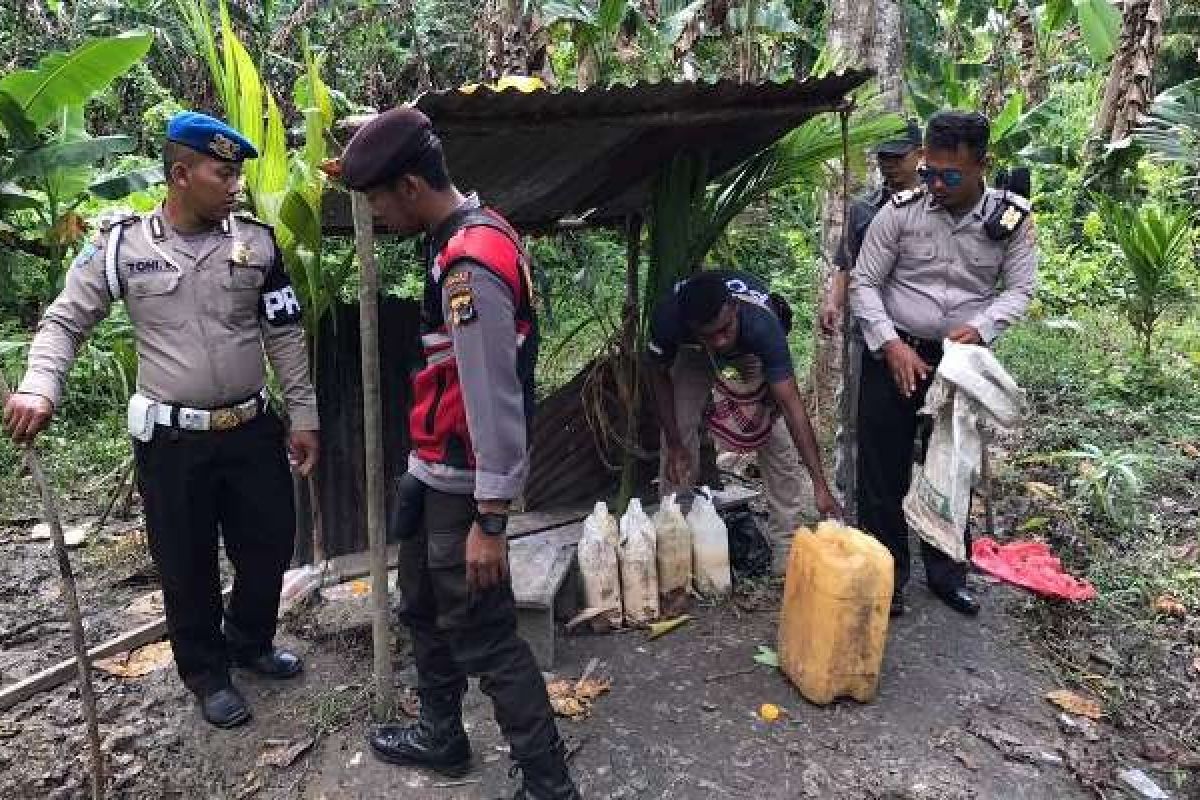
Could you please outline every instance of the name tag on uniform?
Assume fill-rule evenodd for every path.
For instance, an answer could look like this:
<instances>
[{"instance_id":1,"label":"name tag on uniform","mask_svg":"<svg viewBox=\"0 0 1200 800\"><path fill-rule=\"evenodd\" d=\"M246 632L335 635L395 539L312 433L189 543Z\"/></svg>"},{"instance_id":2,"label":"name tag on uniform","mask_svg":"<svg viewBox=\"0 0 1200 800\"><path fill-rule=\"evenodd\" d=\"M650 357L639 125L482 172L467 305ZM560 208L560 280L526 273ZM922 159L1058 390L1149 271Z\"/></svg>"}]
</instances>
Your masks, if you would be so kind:
<instances>
[{"instance_id":1,"label":"name tag on uniform","mask_svg":"<svg viewBox=\"0 0 1200 800\"><path fill-rule=\"evenodd\" d=\"M140 260L129 263L128 267L130 274L141 274L171 272L177 272L177 269L172 265L156 259L150 260Z\"/></svg>"}]
</instances>

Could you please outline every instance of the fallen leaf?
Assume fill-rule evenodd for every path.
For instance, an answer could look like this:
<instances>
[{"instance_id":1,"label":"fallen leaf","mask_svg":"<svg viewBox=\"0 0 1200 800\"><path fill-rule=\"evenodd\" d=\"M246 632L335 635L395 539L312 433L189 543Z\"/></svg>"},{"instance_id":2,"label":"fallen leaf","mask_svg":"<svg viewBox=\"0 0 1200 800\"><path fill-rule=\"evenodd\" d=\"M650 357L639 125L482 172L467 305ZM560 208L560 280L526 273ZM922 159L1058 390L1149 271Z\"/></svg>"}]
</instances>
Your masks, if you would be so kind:
<instances>
[{"instance_id":1,"label":"fallen leaf","mask_svg":"<svg viewBox=\"0 0 1200 800\"><path fill-rule=\"evenodd\" d=\"M573 693L574 683L570 681L556 680L547 685L547 691L552 708L555 714L560 717L577 718L586 716L588 710Z\"/></svg>"},{"instance_id":2,"label":"fallen leaf","mask_svg":"<svg viewBox=\"0 0 1200 800\"><path fill-rule=\"evenodd\" d=\"M1054 500L1058 499L1058 491L1052 486L1043 482L1031 481L1024 484L1028 492L1036 497L1047 500Z\"/></svg>"},{"instance_id":3,"label":"fallen leaf","mask_svg":"<svg viewBox=\"0 0 1200 800\"><path fill-rule=\"evenodd\" d=\"M608 693L611 689L611 681L607 679L595 678L586 678L575 684L575 696L585 703L589 704L603 694Z\"/></svg>"},{"instance_id":4,"label":"fallen leaf","mask_svg":"<svg viewBox=\"0 0 1200 800\"><path fill-rule=\"evenodd\" d=\"M150 644L125 654L95 661L92 666L108 674L123 678L139 678L166 667L172 662L173 656L169 642L164 641Z\"/></svg>"},{"instance_id":5,"label":"fallen leaf","mask_svg":"<svg viewBox=\"0 0 1200 800\"><path fill-rule=\"evenodd\" d=\"M759 645L758 651L753 660L757 663L770 667L779 668L779 660L777 652L770 648Z\"/></svg>"},{"instance_id":6,"label":"fallen leaf","mask_svg":"<svg viewBox=\"0 0 1200 800\"><path fill-rule=\"evenodd\" d=\"M1200 449L1194 444L1187 442L1179 442L1178 445L1181 451L1188 456L1194 459L1200 459Z\"/></svg>"},{"instance_id":7,"label":"fallen leaf","mask_svg":"<svg viewBox=\"0 0 1200 800\"><path fill-rule=\"evenodd\" d=\"M598 618L602 615L607 613L611 609L595 607L590 607L580 612L574 617L566 623L566 630L571 633L580 626Z\"/></svg>"},{"instance_id":8,"label":"fallen leaf","mask_svg":"<svg viewBox=\"0 0 1200 800\"><path fill-rule=\"evenodd\" d=\"M1152 608L1158 614L1180 619L1187 617L1187 608L1180 602L1176 599L1168 595L1160 595L1153 601Z\"/></svg>"},{"instance_id":9,"label":"fallen leaf","mask_svg":"<svg viewBox=\"0 0 1200 800\"><path fill-rule=\"evenodd\" d=\"M690 615L683 615L669 620L652 623L649 628L649 639L653 640L670 633L677 629L691 620Z\"/></svg>"},{"instance_id":10,"label":"fallen leaf","mask_svg":"<svg viewBox=\"0 0 1200 800\"><path fill-rule=\"evenodd\" d=\"M585 717L590 713L593 703L597 698L611 689L611 683L608 679L585 677L577 681L562 679L555 680L547 684L547 691L552 708L557 716L575 719Z\"/></svg>"},{"instance_id":11,"label":"fallen leaf","mask_svg":"<svg viewBox=\"0 0 1200 800\"><path fill-rule=\"evenodd\" d=\"M1046 693L1045 698L1052 703L1065 711L1094 720L1099 719L1105 715L1102 707L1097 701L1069 690L1058 690Z\"/></svg>"},{"instance_id":12,"label":"fallen leaf","mask_svg":"<svg viewBox=\"0 0 1200 800\"><path fill-rule=\"evenodd\" d=\"M162 590L157 590L140 596L127 606L125 610L130 616L149 617L159 617L164 615L164 604Z\"/></svg>"},{"instance_id":13,"label":"fallen leaf","mask_svg":"<svg viewBox=\"0 0 1200 800\"><path fill-rule=\"evenodd\" d=\"M298 740L278 739L270 739L266 741L257 761L257 765L261 767L268 767L286 768L290 766L302 755L314 745L315 739L310 736Z\"/></svg>"}]
</instances>

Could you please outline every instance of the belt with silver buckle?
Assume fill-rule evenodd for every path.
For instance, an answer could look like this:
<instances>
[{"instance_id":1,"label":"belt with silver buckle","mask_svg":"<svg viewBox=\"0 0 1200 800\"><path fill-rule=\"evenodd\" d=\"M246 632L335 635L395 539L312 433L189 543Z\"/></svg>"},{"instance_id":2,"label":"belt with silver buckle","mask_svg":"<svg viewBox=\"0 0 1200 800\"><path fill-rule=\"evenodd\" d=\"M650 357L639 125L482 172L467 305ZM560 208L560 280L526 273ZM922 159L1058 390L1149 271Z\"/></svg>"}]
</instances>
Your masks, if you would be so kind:
<instances>
[{"instance_id":1,"label":"belt with silver buckle","mask_svg":"<svg viewBox=\"0 0 1200 800\"><path fill-rule=\"evenodd\" d=\"M215 409L199 409L158 403L155 410L157 424L189 431L225 431L233 429L259 416L267 407L267 391L265 388L246 401L228 407Z\"/></svg>"}]
</instances>

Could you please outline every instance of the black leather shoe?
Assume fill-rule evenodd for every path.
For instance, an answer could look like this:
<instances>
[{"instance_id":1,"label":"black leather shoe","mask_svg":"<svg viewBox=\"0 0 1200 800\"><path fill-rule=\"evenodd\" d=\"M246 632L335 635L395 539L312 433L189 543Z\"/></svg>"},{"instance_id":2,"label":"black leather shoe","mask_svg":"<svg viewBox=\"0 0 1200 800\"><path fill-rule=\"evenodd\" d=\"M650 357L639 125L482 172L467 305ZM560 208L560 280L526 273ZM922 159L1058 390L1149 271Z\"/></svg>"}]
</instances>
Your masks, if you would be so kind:
<instances>
[{"instance_id":1,"label":"black leather shoe","mask_svg":"<svg viewBox=\"0 0 1200 800\"><path fill-rule=\"evenodd\" d=\"M252 718L252 713L244 698L236 688L229 686L198 696L204 720L217 727L226 729L236 727L245 723Z\"/></svg>"},{"instance_id":2,"label":"black leather shoe","mask_svg":"<svg viewBox=\"0 0 1200 800\"><path fill-rule=\"evenodd\" d=\"M934 593L950 608L962 614L969 616L976 616L980 610L980 604L966 588L961 587L953 590L938 590Z\"/></svg>"},{"instance_id":3,"label":"black leather shoe","mask_svg":"<svg viewBox=\"0 0 1200 800\"><path fill-rule=\"evenodd\" d=\"M381 725L368 736L368 741L373 751L381 760L395 765L427 768L450 778L462 778L469 769L471 753L469 741L459 721L449 727L434 727L424 715L421 720L407 725Z\"/></svg>"},{"instance_id":4,"label":"black leather shoe","mask_svg":"<svg viewBox=\"0 0 1200 800\"><path fill-rule=\"evenodd\" d=\"M544 753L533 758L519 758L510 773L510 777L515 777L515 772L520 771L522 775L522 783L512 800L583 800L570 775L565 758L565 747L560 740Z\"/></svg>"},{"instance_id":5,"label":"black leather shoe","mask_svg":"<svg viewBox=\"0 0 1200 800\"><path fill-rule=\"evenodd\" d=\"M892 597L890 605L889 616L893 618L903 615L907 611L904 601L903 593L894 593Z\"/></svg>"},{"instance_id":6,"label":"black leather shoe","mask_svg":"<svg viewBox=\"0 0 1200 800\"><path fill-rule=\"evenodd\" d=\"M235 665L249 670L261 676L274 679L285 679L293 677L301 673L303 669L303 662L299 657L289 651L277 648L269 652L255 657L237 657L233 660Z\"/></svg>"}]
</instances>

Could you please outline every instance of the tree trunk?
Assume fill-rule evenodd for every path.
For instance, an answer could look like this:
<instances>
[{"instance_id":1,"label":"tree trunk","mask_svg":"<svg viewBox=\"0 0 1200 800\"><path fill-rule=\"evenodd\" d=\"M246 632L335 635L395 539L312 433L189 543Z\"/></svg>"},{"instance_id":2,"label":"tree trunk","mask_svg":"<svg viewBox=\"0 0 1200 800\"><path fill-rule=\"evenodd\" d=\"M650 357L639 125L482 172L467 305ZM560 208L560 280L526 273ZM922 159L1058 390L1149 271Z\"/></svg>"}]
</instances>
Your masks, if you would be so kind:
<instances>
[{"instance_id":1,"label":"tree trunk","mask_svg":"<svg viewBox=\"0 0 1200 800\"><path fill-rule=\"evenodd\" d=\"M1025 100L1025 108L1031 108L1039 104L1045 99L1046 83L1043 66L1037 45L1037 38L1031 11L1026 0L1018 0L1014 13L1014 24L1019 44L1020 79Z\"/></svg>"},{"instance_id":2,"label":"tree trunk","mask_svg":"<svg viewBox=\"0 0 1200 800\"><path fill-rule=\"evenodd\" d=\"M875 72L880 93L885 109L900 112L903 108L904 85L903 78L905 37L904 24L904 11L901 0L875 0L875 19L868 64Z\"/></svg>"},{"instance_id":3,"label":"tree trunk","mask_svg":"<svg viewBox=\"0 0 1200 800\"><path fill-rule=\"evenodd\" d=\"M854 421L857 415L857 372L852 361L857 351L843 335L849 324L849 315L845 313L842 331L826 337L819 329L819 313L814 313L814 356L810 376L812 391L810 402L818 434L827 440L832 431L841 427L835 457L837 480L849 522L856 519L855 494L855 458L857 443ZM900 0L876 0L865 8L851 0L835 0L831 8L830 45L836 48L844 63L854 65L865 63L875 71L883 104L888 110L901 111L903 107L903 69L904 55L903 10ZM843 231L848 191L854 191L862 176L842 175L827 193L822 228L822 258L819 274L817 310L824 305L836 268L833 262Z\"/></svg>"},{"instance_id":4,"label":"tree trunk","mask_svg":"<svg viewBox=\"0 0 1200 800\"><path fill-rule=\"evenodd\" d=\"M1124 4L1122 29L1117 51L1113 59L1101 108L1097 116L1094 132L1096 142L1116 142L1128 136L1154 97L1153 74L1163 40L1163 22L1167 13L1167 0L1127 0Z\"/></svg>"},{"instance_id":5,"label":"tree trunk","mask_svg":"<svg viewBox=\"0 0 1200 800\"><path fill-rule=\"evenodd\" d=\"M522 0L489 0L484 11L484 24L486 45L484 74L486 82L494 82L505 76L538 76L553 81L546 56L548 40L538 14L531 4L528 8Z\"/></svg>"},{"instance_id":6,"label":"tree trunk","mask_svg":"<svg viewBox=\"0 0 1200 800\"><path fill-rule=\"evenodd\" d=\"M875 70L886 107L895 111L901 107L903 94L902 74L904 41L902 29L903 11L899 0L875 0L871 3L861 3L854 0L833 0L830 7L829 45L837 54L840 64L851 66L866 64ZM840 334L827 337L819 329L819 313L814 313L814 355L810 375L812 391L809 401L818 432L827 435L836 427L837 396L842 380L842 338ZM818 277L817 310L824 305L836 269L833 262L842 234L845 199L842 189L843 182L839 176L826 194L821 241L822 256ZM863 177L851 175L851 192L859 186Z\"/></svg>"}]
</instances>

